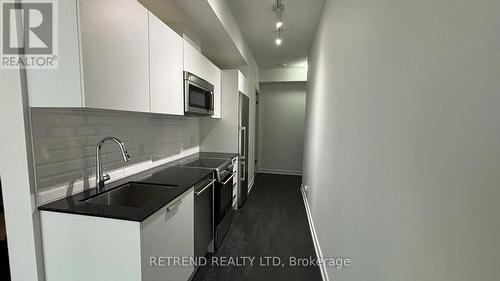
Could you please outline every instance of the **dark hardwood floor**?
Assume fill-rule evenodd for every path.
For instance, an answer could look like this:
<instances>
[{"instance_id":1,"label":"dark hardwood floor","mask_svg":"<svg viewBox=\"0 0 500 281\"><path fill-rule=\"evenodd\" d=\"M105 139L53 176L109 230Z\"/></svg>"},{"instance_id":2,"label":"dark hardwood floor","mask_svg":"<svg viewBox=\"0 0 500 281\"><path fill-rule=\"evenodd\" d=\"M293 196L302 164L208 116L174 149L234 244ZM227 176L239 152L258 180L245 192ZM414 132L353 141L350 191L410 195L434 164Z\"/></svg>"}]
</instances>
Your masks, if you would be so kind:
<instances>
[{"instance_id":1,"label":"dark hardwood floor","mask_svg":"<svg viewBox=\"0 0 500 281\"><path fill-rule=\"evenodd\" d=\"M300 191L301 178L297 176L274 175L268 174L258 174L253 188L243 208L237 211L230 230L214 257L255 257L252 267L248 261L246 266L219 266L210 264L199 269L194 279L196 281L230 281L271 280L276 281L281 280L285 281L304 280L311 281L322 280L319 268L315 266L299 267L289 265L289 257L305 258L316 257L302 197ZM278 256L283 266L274 267L261 265L260 257ZM209 260L213 256L208 256Z\"/></svg>"}]
</instances>

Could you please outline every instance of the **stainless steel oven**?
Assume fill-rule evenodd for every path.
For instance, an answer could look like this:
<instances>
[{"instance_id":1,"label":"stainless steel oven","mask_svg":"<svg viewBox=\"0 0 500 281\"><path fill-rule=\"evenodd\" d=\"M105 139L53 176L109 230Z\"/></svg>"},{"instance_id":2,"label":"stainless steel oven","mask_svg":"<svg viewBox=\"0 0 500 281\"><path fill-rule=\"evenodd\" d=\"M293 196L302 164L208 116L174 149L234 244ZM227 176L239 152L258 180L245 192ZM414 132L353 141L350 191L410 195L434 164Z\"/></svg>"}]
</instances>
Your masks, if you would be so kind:
<instances>
[{"instance_id":1,"label":"stainless steel oven","mask_svg":"<svg viewBox=\"0 0 500 281\"><path fill-rule=\"evenodd\" d=\"M233 180L236 174L233 170L233 162L228 159L208 158L199 157L190 159L183 163L178 164L183 167L201 168L215 170L215 175L213 207L213 232L214 240L213 249L216 251L224 239L230 227L234 213L232 206Z\"/></svg>"},{"instance_id":2,"label":"stainless steel oven","mask_svg":"<svg viewBox=\"0 0 500 281\"><path fill-rule=\"evenodd\" d=\"M207 81L189 72L185 71L184 74L184 91L185 115L190 116L213 115L214 111L214 86Z\"/></svg>"},{"instance_id":3,"label":"stainless steel oven","mask_svg":"<svg viewBox=\"0 0 500 281\"><path fill-rule=\"evenodd\" d=\"M215 218L215 222L214 239L216 249L220 246L226 235L230 227L234 213L232 206L233 178L236 172L228 171L227 175L222 180L215 182L215 194L214 198L215 206L214 214ZM231 167L232 170L232 164Z\"/></svg>"},{"instance_id":4,"label":"stainless steel oven","mask_svg":"<svg viewBox=\"0 0 500 281\"><path fill-rule=\"evenodd\" d=\"M194 210L194 242L195 258L203 258L210 249L209 248L210 243L214 237L214 231L213 222L214 218L213 209L213 200L214 192L213 188L216 180L210 175L204 179L197 185L195 187Z\"/></svg>"}]
</instances>

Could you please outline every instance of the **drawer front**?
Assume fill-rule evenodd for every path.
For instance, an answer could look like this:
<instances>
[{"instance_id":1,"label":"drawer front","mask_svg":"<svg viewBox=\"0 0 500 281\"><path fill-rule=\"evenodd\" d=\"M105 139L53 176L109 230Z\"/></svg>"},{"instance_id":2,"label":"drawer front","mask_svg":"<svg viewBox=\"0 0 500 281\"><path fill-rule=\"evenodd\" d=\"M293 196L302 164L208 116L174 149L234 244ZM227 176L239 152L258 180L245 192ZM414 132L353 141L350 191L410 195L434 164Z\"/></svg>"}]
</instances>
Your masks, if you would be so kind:
<instances>
[{"instance_id":1,"label":"drawer front","mask_svg":"<svg viewBox=\"0 0 500 281\"><path fill-rule=\"evenodd\" d=\"M169 265L165 259L163 260L164 266L160 262L160 258L177 257L188 259L194 257L194 192L192 187L187 193L185 193L168 205L161 209L141 224L142 280L164 280L165 276L168 276L169 280L187 280L194 270L194 266L179 266Z\"/></svg>"}]
</instances>

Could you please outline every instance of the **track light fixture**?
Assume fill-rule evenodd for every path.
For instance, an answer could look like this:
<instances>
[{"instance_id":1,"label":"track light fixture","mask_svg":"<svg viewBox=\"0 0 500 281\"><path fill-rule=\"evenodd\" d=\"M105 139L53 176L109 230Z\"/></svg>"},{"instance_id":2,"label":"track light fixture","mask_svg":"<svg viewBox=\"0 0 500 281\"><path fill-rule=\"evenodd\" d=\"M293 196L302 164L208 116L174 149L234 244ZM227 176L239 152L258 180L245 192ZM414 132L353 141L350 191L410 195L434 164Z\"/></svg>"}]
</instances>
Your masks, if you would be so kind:
<instances>
[{"instance_id":1,"label":"track light fixture","mask_svg":"<svg viewBox=\"0 0 500 281\"><path fill-rule=\"evenodd\" d=\"M277 3L272 6L273 10L276 14L276 25L278 36L275 40L275 44L278 46L282 45L281 31L283 24L282 13L284 10L284 4L280 1L282 0L278 0L275 2Z\"/></svg>"}]
</instances>

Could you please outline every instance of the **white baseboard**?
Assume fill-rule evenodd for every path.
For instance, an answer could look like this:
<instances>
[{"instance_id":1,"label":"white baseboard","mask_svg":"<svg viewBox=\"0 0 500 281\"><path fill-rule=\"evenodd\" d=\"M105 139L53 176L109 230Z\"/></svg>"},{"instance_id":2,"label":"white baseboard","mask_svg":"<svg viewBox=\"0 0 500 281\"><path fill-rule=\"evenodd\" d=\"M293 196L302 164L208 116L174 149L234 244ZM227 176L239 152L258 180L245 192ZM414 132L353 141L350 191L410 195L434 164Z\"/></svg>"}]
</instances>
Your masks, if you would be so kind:
<instances>
[{"instance_id":1,"label":"white baseboard","mask_svg":"<svg viewBox=\"0 0 500 281\"><path fill-rule=\"evenodd\" d=\"M115 170L107 171L111 178L110 181L111 182L130 176L134 174L148 170L168 163L194 154L200 151L199 145L182 151L181 153L168 157L152 161L150 160L134 164ZM83 179L76 179L75 182L58 186L51 187L47 190L38 193L37 205L39 206L56 200L82 192L86 186L95 186L95 176Z\"/></svg>"},{"instance_id":2,"label":"white baseboard","mask_svg":"<svg viewBox=\"0 0 500 281\"><path fill-rule=\"evenodd\" d=\"M309 205L307 198L307 195L303 187L300 188L301 191L305 207L308 220L311 233L316 253L318 260L322 260L323 256L319 242L315 228ZM329 281L329 279L328 274L326 270L326 266L324 263L320 266L320 270L322 277L323 281Z\"/></svg>"},{"instance_id":3,"label":"white baseboard","mask_svg":"<svg viewBox=\"0 0 500 281\"><path fill-rule=\"evenodd\" d=\"M302 171L287 170L271 169L260 168L259 171L259 173L279 174L284 175L293 175L302 176Z\"/></svg>"}]
</instances>

